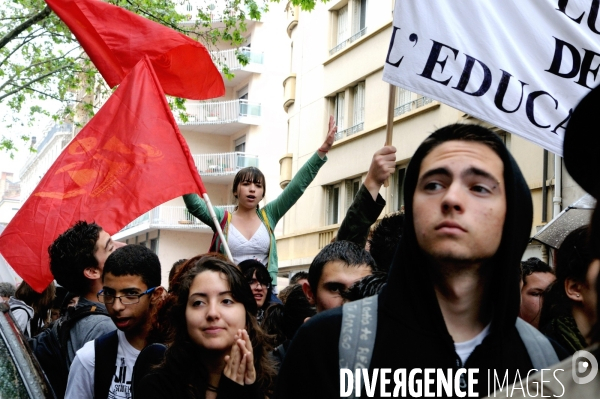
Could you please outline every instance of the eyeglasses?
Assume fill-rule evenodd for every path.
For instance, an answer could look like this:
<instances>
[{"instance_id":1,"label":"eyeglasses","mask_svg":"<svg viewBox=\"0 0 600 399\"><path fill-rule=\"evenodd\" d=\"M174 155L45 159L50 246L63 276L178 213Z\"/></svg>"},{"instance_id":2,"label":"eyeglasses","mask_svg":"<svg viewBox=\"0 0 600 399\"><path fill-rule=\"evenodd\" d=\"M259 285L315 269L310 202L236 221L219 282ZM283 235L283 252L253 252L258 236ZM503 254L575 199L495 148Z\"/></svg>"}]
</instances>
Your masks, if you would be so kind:
<instances>
[{"instance_id":1,"label":"eyeglasses","mask_svg":"<svg viewBox=\"0 0 600 399\"><path fill-rule=\"evenodd\" d=\"M272 286L271 285L270 283L263 283L256 279L252 279L248 281L248 282L251 287L255 287L259 285L264 288L268 289Z\"/></svg>"},{"instance_id":2,"label":"eyeglasses","mask_svg":"<svg viewBox=\"0 0 600 399\"><path fill-rule=\"evenodd\" d=\"M110 294L106 294L102 289L97 295L97 297L100 302L106 304L113 304L117 298L119 299L123 305L130 305L139 303L142 296L152 293L157 287L153 287L140 294L134 294L121 296L117 296Z\"/></svg>"}]
</instances>

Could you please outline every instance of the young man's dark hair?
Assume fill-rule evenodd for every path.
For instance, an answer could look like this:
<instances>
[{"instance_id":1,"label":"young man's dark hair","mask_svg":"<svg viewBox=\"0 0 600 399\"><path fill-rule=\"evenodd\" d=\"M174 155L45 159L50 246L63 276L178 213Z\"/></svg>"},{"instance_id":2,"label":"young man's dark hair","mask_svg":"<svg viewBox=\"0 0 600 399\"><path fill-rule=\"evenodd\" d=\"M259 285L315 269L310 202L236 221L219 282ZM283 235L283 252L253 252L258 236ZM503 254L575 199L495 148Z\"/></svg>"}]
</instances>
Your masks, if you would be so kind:
<instances>
[{"instance_id":1,"label":"young man's dark hair","mask_svg":"<svg viewBox=\"0 0 600 399\"><path fill-rule=\"evenodd\" d=\"M108 257L105 263L103 273L103 278L108 272L117 277L126 275L130 275L134 276L139 275L144 283L150 288L160 286L161 282L161 267L159 259L157 255L146 247L142 245L129 245L117 251L116 251Z\"/></svg>"},{"instance_id":2,"label":"young man's dark hair","mask_svg":"<svg viewBox=\"0 0 600 399\"><path fill-rule=\"evenodd\" d=\"M323 248L312 261L309 270L308 283L303 283L303 290L310 303L316 306L317 312L319 312L343 305L343 297L340 295L359 279L377 270L377 266L369 252L350 241L334 241Z\"/></svg>"},{"instance_id":3,"label":"young man's dark hair","mask_svg":"<svg viewBox=\"0 0 600 399\"><path fill-rule=\"evenodd\" d=\"M69 292L81 295L86 293L90 284L89 280L84 275L84 269L91 267L96 267L98 262L94 255L96 243L102 230L100 226L95 223L88 223L84 221L78 221L73 226L63 233L50 245L48 249L50 260L50 269L56 280L60 285L66 288Z\"/></svg>"},{"instance_id":4,"label":"young man's dark hair","mask_svg":"<svg viewBox=\"0 0 600 399\"><path fill-rule=\"evenodd\" d=\"M379 270L387 272L391 266L396 250L400 241L404 224L404 214L399 212L386 215L374 228L368 240L369 246L369 251L376 263Z\"/></svg>"},{"instance_id":5,"label":"young man's dark hair","mask_svg":"<svg viewBox=\"0 0 600 399\"><path fill-rule=\"evenodd\" d=\"M305 271L301 271L297 272L291 277L289 281L289 285L297 284L300 280L305 279L309 280L308 279L309 273Z\"/></svg>"},{"instance_id":6,"label":"young man's dark hair","mask_svg":"<svg viewBox=\"0 0 600 399\"><path fill-rule=\"evenodd\" d=\"M539 272L546 273L550 273L554 274L554 270L546 263L540 259L535 257L531 257L526 260L521 262L521 273L523 284L526 285L527 281L526 282L527 277L533 273Z\"/></svg>"},{"instance_id":7,"label":"young man's dark hair","mask_svg":"<svg viewBox=\"0 0 600 399\"><path fill-rule=\"evenodd\" d=\"M336 261L340 261L349 267L365 265L369 266L372 270L376 270L377 266L373 258L370 253L351 241L334 241L323 248L314 258L309 268L308 283L313 290L316 290L323 271L324 266L329 262Z\"/></svg>"}]
</instances>

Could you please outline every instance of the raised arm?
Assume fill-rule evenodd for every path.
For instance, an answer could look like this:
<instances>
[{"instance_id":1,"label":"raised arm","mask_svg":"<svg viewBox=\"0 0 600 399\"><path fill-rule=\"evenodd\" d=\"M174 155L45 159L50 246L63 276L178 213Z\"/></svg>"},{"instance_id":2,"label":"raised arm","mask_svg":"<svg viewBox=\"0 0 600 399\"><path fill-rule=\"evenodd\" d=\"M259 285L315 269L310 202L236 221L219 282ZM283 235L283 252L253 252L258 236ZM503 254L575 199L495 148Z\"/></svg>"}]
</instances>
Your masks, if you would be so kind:
<instances>
[{"instance_id":1,"label":"raised arm","mask_svg":"<svg viewBox=\"0 0 600 399\"><path fill-rule=\"evenodd\" d=\"M365 246L368 236L370 226L376 221L386 204L385 200L379 195L379 191L385 180L389 178L395 171L396 148L392 146L385 146L376 152L373 157L365 182L361 186L348 211L337 233L336 240L344 240L351 241L362 247Z\"/></svg>"},{"instance_id":2,"label":"raised arm","mask_svg":"<svg viewBox=\"0 0 600 399\"><path fill-rule=\"evenodd\" d=\"M313 156L301 167L285 189L276 199L267 204L265 208L272 219L270 222L274 226L283 215L294 205L314 179L321 166L326 162L326 155L332 146L337 130L333 116L330 116L327 135L324 142Z\"/></svg>"}]
</instances>

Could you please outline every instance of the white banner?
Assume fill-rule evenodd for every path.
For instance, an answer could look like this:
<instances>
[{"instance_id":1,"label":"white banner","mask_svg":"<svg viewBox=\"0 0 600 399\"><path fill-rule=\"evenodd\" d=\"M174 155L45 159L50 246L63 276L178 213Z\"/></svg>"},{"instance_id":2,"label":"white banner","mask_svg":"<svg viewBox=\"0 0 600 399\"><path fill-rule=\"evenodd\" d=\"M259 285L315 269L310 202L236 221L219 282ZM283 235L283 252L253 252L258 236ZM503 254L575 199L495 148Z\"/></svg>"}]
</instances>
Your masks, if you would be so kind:
<instances>
[{"instance_id":1,"label":"white banner","mask_svg":"<svg viewBox=\"0 0 600 399\"><path fill-rule=\"evenodd\" d=\"M393 31L384 69L384 81L435 99L508 131L528 139L561 156L565 129L573 109L590 90L600 84L600 35L599 0L396 0Z\"/></svg>"}]
</instances>

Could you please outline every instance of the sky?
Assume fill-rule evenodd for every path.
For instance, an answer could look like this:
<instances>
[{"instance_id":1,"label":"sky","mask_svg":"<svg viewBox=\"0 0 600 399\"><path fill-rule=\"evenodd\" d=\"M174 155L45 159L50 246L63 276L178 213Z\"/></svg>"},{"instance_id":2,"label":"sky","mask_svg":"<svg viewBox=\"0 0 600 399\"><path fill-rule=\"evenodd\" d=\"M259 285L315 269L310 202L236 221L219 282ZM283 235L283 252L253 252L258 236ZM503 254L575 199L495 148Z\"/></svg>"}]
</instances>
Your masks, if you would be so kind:
<instances>
[{"instance_id":1,"label":"sky","mask_svg":"<svg viewBox=\"0 0 600 399\"><path fill-rule=\"evenodd\" d=\"M44 133L52 123L52 119L47 117L43 118L32 127L24 126L16 127L8 131L2 122L12 116L13 112L5 105L0 102L0 136L8 137L12 139L17 147L17 151L13 152L14 158L13 160L6 151L0 150L0 172L13 172L15 181L19 180L18 174L20 170L24 165L31 154L28 143L26 143L19 138L21 135L36 136L39 143ZM59 105L53 101L39 102L40 104L49 110L51 114L58 111Z\"/></svg>"}]
</instances>

